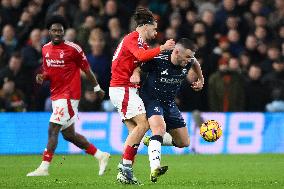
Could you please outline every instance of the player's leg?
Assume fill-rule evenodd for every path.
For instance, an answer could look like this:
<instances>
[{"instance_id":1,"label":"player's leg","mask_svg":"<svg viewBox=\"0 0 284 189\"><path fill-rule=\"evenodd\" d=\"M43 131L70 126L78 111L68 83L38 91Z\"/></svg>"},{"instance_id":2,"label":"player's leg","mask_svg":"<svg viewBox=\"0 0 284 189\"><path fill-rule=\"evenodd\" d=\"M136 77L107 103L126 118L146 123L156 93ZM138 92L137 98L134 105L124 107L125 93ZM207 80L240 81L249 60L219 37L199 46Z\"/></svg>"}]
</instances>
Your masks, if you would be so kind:
<instances>
[{"instance_id":1,"label":"player's leg","mask_svg":"<svg viewBox=\"0 0 284 189\"><path fill-rule=\"evenodd\" d=\"M50 163L53 157L53 155L58 143L58 135L62 126L62 125L55 123L50 122L49 124L48 135L48 141L47 146L44 152L43 151L42 162L38 168L34 171L27 174L27 176L45 176L49 175L48 170Z\"/></svg>"},{"instance_id":2,"label":"player's leg","mask_svg":"<svg viewBox=\"0 0 284 189\"><path fill-rule=\"evenodd\" d=\"M122 158L122 162L119 166L119 171L117 178L117 180L123 183L123 179L120 179L122 175L126 179L128 183L133 184L137 184L133 176L132 164L137 153L137 150L142 139L149 127L148 121L147 121L145 108L142 100L139 96L136 88L124 87L110 87L109 92L110 98L113 104L117 109L128 128L129 129L129 133L125 142Z\"/></svg>"},{"instance_id":3,"label":"player's leg","mask_svg":"<svg viewBox=\"0 0 284 189\"><path fill-rule=\"evenodd\" d=\"M74 123L72 123L72 124L63 130L61 131L64 138L66 140L72 143L78 147L83 150L85 150L86 153L91 155L95 157L98 160L99 164L99 175L103 175L107 166L110 155L109 153L103 152L100 150L86 139L84 136L76 132L75 133Z\"/></svg>"},{"instance_id":4,"label":"player's leg","mask_svg":"<svg viewBox=\"0 0 284 189\"><path fill-rule=\"evenodd\" d=\"M171 135L167 132L165 132L164 136L163 134L163 139L162 146L174 146L173 139ZM151 136L146 136L143 138L143 139L144 146L145 144L148 148Z\"/></svg>"},{"instance_id":5,"label":"player's leg","mask_svg":"<svg viewBox=\"0 0 284 189\"><path fill-rule=\"evenodd\" d=\"M137 150L142 139L145 134L149 129L149 124L147 120L146 115L145 113L137 115L136 116L124 122L128 125L127 127L131 129L133 129L132 130L127 137L125 143L125 149L123 155L123 164L133 164L134 159L136 154L137 154ZM134 127L132 126L137 125Z\"/></svg>"},{"instance_id":6,"label":"player's leg","mask_svg":"<svg viewBox=\"0 0 284 189\"><path fill-rule=\"evenodd\" d=\"M187 127L183 127L181 128L173 129L169 131L169 132L173 138L174 144L175 147L184 148L184 147L188 147L190 144L190 139L188 134L188 130Z\"/></svg>"},{"instance_id":7,"label":"player's leg","mask_svg":"<svg viewBox=\"0 0 284 189\"><path fill-rule=\"evenodd\" d=\"M148 150L149 159L151 171L150 176L150 180L153 182L157 182L158 177L163 174L167 171L168 167L166 166L161 167L161 145L163 141L163 137L161 137L165 134L166 130L166 124L164 120L162 115L153 115L148 119L150 126L150 128L152 132L152 136L149 143ZM162 113L161 109L158 114ZM155 108L159 108L157 105Z\"/></svg>"}]
</instances>

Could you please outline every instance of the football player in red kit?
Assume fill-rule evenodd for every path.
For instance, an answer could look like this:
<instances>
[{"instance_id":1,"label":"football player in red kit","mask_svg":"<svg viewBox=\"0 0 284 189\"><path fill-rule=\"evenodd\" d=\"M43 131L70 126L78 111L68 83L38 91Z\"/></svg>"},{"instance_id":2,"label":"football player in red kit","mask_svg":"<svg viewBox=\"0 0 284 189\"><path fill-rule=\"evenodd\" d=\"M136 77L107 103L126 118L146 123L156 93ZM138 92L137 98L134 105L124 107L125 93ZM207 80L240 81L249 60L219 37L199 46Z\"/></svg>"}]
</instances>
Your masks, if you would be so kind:
<instances>
[{"instance_id":1,"label":"football player in red kit","mask_svg":"<svg viewBox=\"0 0 284 189\"><path fill-rule=\"evenodd\" d=\"M174 49L175 43L173 40L167 40L165 44L149 50L146 41L156 38L157 32L156 33L157 23L154 18L152 12L145 8L138 8L134 15L134 19L137 25L136 30L130 33L124 37L118 46L113 57L111 71L112 73L109 92L110 98L113 104L117 109L121 116L129 131L129 134L125 142L124 150L122 158L122 162L118 165L119 171L117 180L123 183L140 184L133 175L132 165L139 145L144 135L149 128L149 125L146 117L144 104L138 94L138 86L131 83L134 78L130 78L135 68L139 66L140 63L151 59L158 55L162 51ZM166 171L165 169L160 171Z\"/></svg>"},{"instance_id":2,"label":"football player in red kit","mask_svg":"<svg viewBox=\"0 0 284 189\"><path fill-rule=\"evenodd\" d=\"M48 169L58 142L58 135L61 130L64 139L72 143L97 159L99 163L99 175L103 174L107 166L110 154L99 150L84 137L75 131L74 126L78 111L78 105L81 94L81 84L80 69L84 72L94 87L94 91L100 98L104 97L105 93L100 87L93 72L91 70L85 55L81 48L77 44L64 40L63 41L64 31L66 28L66 23L63 17L57 15L50 17L47 21L47 26L51 40L52 41L44 45L42 49L43 69L43 73L37 75L36 78L37 83L42 84L44 80L50 81L50 86L52 105L53 111L50 120L48 132L48 142L42 157L42 162L36 170L27 174L27 176L49 176Z\"/></svg>"}]
</instances>

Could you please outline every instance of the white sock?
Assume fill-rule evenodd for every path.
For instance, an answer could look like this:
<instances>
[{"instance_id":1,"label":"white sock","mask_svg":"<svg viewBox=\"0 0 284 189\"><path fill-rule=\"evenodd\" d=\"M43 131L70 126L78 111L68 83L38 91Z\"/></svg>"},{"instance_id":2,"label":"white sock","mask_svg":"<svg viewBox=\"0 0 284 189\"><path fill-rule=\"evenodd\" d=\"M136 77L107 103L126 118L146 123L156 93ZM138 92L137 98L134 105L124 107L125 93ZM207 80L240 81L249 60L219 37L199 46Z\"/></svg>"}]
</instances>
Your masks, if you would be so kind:
<instances>
[{"instance_id":1,"label":"white sock","mask_svg":"<svg viewBox=\"0 0 284 189\"><path fill-rule=\"evenodd\" d=\"M166 132L163 137L163 144L161 145L166 146L173 146L172 140L173 142L172 136L170 134Z\"/></svg>"},{"instance_id":2,"label":"white sock","mask_svg":"<svg viewBox=\"0 0 284 189\"><path fill-rule=\"evenodd\" d=\"M132 161L131 160L123 159L122 162L124 165L127 164L128 164L132 165Z\"/></svg>"},{"instance_id":3,"label":"white sock","mask_svg":"<svg viewBox=\"0 0 284 189\"><path fill-rule=\"evenodd\" d=\"M155 140L150 140L148 148L148 152L150 164L151 172L155 169L159 167L160 167L161 155L161 143L159 141Z\"/></svg>"},{"instance_id":4,"label":"white sock","mask_svg":"<svg viewBox=\"0 0 284 189\"><path fill-rule=\"evenodd\" d=\"M94 156L96 159L101 159L103 154L103 152L101 150L97 149L96 154L95 152Z\"/></svg>"},{"instance_id":5,"label":"white sock","mask_svg":"<svg viewBox=\"0 0 284 189\"><path fill-rule=\"evenodd\" d=\"M46 161L42 161L42 162L39 167L40 168L46 170L48 170L50 163L51 162Z\"/></svg>"}]
</instances>

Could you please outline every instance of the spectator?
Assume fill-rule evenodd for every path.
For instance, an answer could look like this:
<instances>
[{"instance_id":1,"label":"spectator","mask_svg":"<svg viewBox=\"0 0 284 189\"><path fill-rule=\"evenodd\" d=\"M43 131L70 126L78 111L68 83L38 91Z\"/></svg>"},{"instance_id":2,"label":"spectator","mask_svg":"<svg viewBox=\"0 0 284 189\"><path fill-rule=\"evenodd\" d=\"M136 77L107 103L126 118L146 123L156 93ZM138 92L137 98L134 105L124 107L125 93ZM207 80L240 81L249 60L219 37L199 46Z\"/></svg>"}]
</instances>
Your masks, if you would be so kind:
<instances>
[{"instance_id":1,"label":"spectator","mask_svg":"<svg viewBox=\"0 0 284 189\"><path fill-rule=\"evenodd\" d=\"M244 85L242 77L236 72L228 70L228 64L226 59L222 58L219 62L219 70L215 73L212 74L209 79L209 90L208 88L209 105L210 111L225 111L223 112L232 111L243 111L245 107L245 100Z\"/></svg>"},{"instance_id":2,"label":"spectator","mask_svg":"<svg viewBox=\"0 0 284 189\"><path fill-rule=\"evenodd\" d=\"M22 58L19 53L16 53L12 55L7 66L0 70L0 87L2 87L4 83L5 78L9 78L9 79L14 81L16 86L16 88L21 90L25 93L29 93L31 92L27 89L30 87L27 82L27 76L23 71L21 68L22 66Z\"/></svg>"},{"instance_id":3,"label":"spectator","mask_svg":"<svg viewBox=\"0 0 284 189\"><path fill-rule=\"evenodd\" d=\"M8 58L5 50L5 46L1 43L0 44L0 70L7 65Z\"/></svg>"},{"instance_id":4,"label":"spectator","mask_svg":"<svg viewBox=\"0 0 284 189\"><path fill-rule=\"evenodd\" d=\"M94 29L91 33L89 41L91 48L91 53L87 54L87 58L90 64L92 71L97 75L97 79L101 87L106 93L105 97L108 98L108 93L110 78L110 69L111 61L108 54L105 50L105 39L102 30L98 29Z\"/></svg>"},{"instance_id":5,"label":"spectator","mask_svg":"<svg viewBox=\"0 0 284 189\"><path fill-rule=\"evenodd\" d=\"M19 90L15 88L15 84L13 80L9 80L8 78L5 78L3 86L1 90L0 91L0 104L2 104L2 107L0 107L0 111L11 112L24 112L26 111L24 99L24 94Z\"/></svg>"},{"instance_id":6,"label":"spectator","mask_svg":"<svg viewBox=\"0 0 284 189\"><path fill-rule=\"evenodd\" d=\"M77 40L78 42L81 46L86 52L90 52L90 48L88 44L88 41L91 30L96 27L96 21L94 17L92 16L87 16L85 19L84 23L81 25L77 32Z\"/></svg>"},{"instance_id":7,"label":"spectator","mask_svg":"<svg viewBox=\"0 0 284 189\"><path fill-rule=\"evenodd\" d=\"M248 72L248 75L245 86L246 98L246 111L253 112L257 111L261 112L265 110L265 106L268 101L268 91L265 86L261 81L262 73L260 66L253 64L255 65L251 65Z\"/></svg>"},{"instance_id":8,"label":"spectator","mask_svg":"<svg viewBox=\"0 0 284 189\"><path fill-rule=\"evenodd\" d=\"M277 94L278 93L274 91L280 91L281 94L284 94L284 58L283 55L280 59L276 60L272 63L272 66L273 70L265 75L263 79L264 84L265 84L270 92L270 94L271 100L275 100L273 98L273 94Z\"/></svg>"},{"instance_id":9,"label":"spectator","mask_svg":"<svg viewBox=\"0 0 284 189\"><path fill-rule=\"evenodd\" d=\"M93 12L91 8L91 0L80 0L79 3L79 8L75 13L74 21L73 23L73 27L78 28L80 27L81 23L83 23L86 19L86 17L90 16L94 16Z\"/></svg>"},{"instance_id":10,"label":"spectator","mask_svg":"<svg viewBox=\"0 0 284 189\"><path fill-rule=\"evenodd\" d=\"M22 46L23 46L25 42L29 36L30 31L31 32L33 25L32 15L31 13L27 11L23 11L20 17L20 19L17 24L16 29L17 38L19 39L19 45Z\"/></svg>"},{"instance_id":11,"label":"spectator","mask_svg":"<svg viewBox=\"0 0 284 189\"><path fill-rule=\"evenodd\" d=\"M280 51L277 45L276 44L272 44L268 47L267 51L267 55L266 57L261 64L261 67L264 73L267 73L272 71L272 66L273 62L279 59L281 54L280 55Z\"/></svg>"},{"instance_id":12,"label":"spectator","mask_svg":"<svg viewBox=\"0 0 284 189\"><path fill-rule=\"evenodd\" d=\"M71 41L72 42L76 42L76 40L77 34L75 29L73 28L68 28L65 33L64 40Z\"/></svg>"},{"instance_id":13,"label":"spectator","mask_svg":"<svg viewBox=\"0 0 284 189\"><path fill-rule=\"evenodd\" d=\"M15 31L13 26L11 25L5 25L2 31L2 35L0 41L2 43L5 45L5 49L9 57L12 55L12 54L16 49L18 42L15 35Z\"/></svg>"},{"instance_id":14,"label":"spectator","mask_svg":"<svg viewBox=\"0 0 284 189\"><path fill-rule=\"evenodd\" d=\"M33 29L31 33L30 34L30 40L28 43L22 50L23 66L23 70L24 68L26 72L28 72L33 75L33 73L41 64L41 33L40 29Z\"/></svg>"},{"instance_id":15,"label":"spectator","mask_svg":"<svg viewBox=\"0 0 284 189\"><path fill-rule=\"evenodd\" d=\"M232 55L237 57L242 53L244 49L240 41L240 36L238 31L233 29L229 30L229 31L227 35L229 42L229 50Z\"/></svg>"},{"instance_id":16,"label":"spectator","mask_svg":"<svg viewBox=\"0 0 284 189\"><path fill-rule=\"evenodd\" d=\"M123 37L125 33L125 31L121 28L119 19L115 17L109 20L108 27L109 33L108 31L107 40L107 47L110 48L110 54L114 54L115 51L119 43L120 43L121 37Z\"/></svg>"}]
</instances>

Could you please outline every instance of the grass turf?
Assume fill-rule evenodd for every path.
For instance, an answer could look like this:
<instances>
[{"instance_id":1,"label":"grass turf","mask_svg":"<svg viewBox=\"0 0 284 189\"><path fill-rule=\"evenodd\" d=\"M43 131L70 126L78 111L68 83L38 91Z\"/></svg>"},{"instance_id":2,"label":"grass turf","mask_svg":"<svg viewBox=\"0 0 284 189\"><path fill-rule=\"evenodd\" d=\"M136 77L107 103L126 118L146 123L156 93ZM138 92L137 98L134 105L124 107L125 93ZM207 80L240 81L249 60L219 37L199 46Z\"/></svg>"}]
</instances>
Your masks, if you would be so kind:
<instances>
[{"instance_id":1,"label":"grass turf","mask_svg":"<svg viewBox=\"0 0 284 189\"><path fill-rule=\"evenodd\" d=\"M156 184L149 182L149 168L148 157L139 155L136 161L134 169L136 177L145 184L138 188L159 188L163 189L184 188L189 188L193 189L198 188L206 189L213 188L237 188L242 189L249 188L254 188L258 189L265 188L284 188L284 154L263 154L259 155L165 155L164 154L162 163L169 166L169 170L164 176L160 177ZM56 155L49 170L50 176L46 177L26 177L27 173L33 170L40 164L41 156L37 155L31 155L19 156L0 156L0 189L13 188L69 188L83 189L88 188L137 188L138 186L123 185L116 182L116 166L120 159L118 155L112 156L108 169L105 175L101 177L98 176L98 166L96 160L89 156L85 155Z\"/></svg>"}]
</instances>

